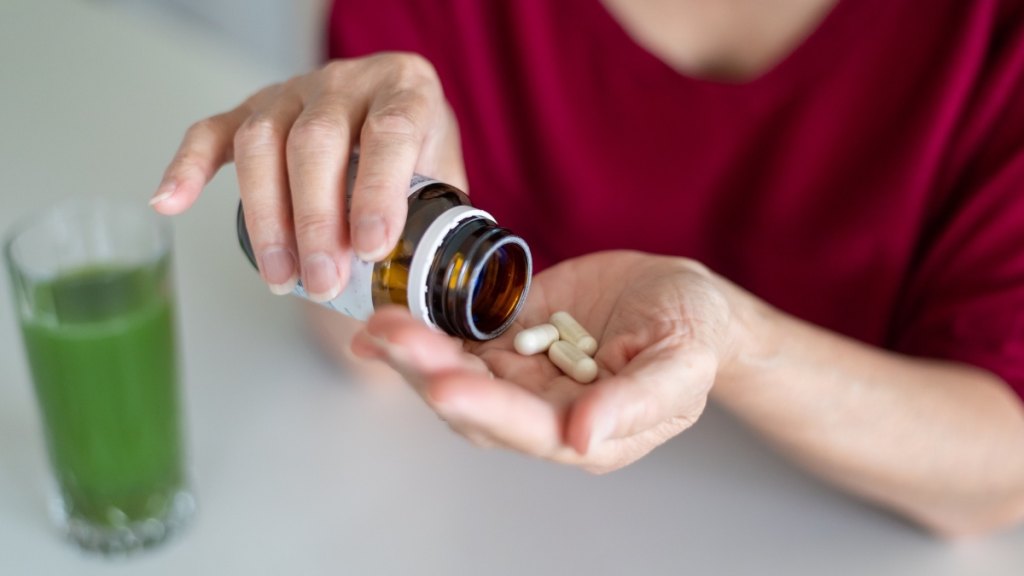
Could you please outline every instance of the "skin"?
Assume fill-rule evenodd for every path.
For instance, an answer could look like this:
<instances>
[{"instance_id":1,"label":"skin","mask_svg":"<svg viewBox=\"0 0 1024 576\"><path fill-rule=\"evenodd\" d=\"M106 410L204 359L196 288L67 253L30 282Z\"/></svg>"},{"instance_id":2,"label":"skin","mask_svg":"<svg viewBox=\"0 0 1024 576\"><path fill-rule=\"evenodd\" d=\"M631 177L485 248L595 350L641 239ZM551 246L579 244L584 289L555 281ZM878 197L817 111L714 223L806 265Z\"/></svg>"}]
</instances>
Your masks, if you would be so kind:
<instances>
[{"instance_id":1,"label":"skin","mask_svg":"<svg viewBox=\"0 0 1024 576\"><path fill-rule=\"evenodd\" d=\"M718 367L718 358L732 352L720 348L729 341L707 327L723 325L724 302L711 305L706 300L720 298L698 263L628 252L612 252L571 260L536 276L527 305L511 330L493 341L462 343L428 328L397 307L379 312L351 344L357 355L385 360L399 371L451 426L484 446L497 445L601 473L625 466L691 425L703 410ZM552 312L567 310L602 343L596 354L600 384L581 384L562 374L544 355L522 356L513 350L512 341L518 331L547 321ZM595 281L610 290L589 290Z\"/></svg>"},{"instance_id":2,"label":"skin","mask_svg":"<svg viewBox=\"0 0 1024 576\"><path fill-rule=\"evenodd\" d=\"M600 0L606 8L637 43L683 74L735 81L749 80L770 68L795 48L798 42L812 31L834 5L834 0Z\"/></svg>"},{"instance_id":3,"label":"skin","mask_svg":"<svg viewBox=\"0 0 1024 576\"><path fill-rule=\"evenodd\" d=\"M233 110L201 120L190 127L150 203L158 212L172 216L190 207L221 166L233 160L236 167L245 218L261 274L275 294L288 294L300 276L313 301L333 300L346 284L352 254L370 262L380 260L392 250L405 223L407 186L414 172L434 175L457 186L466 187L457 127L433 67L419 55L386 53L355 59L333 61L320 70L260 90ZM348 174L348 158L358 141L361 158L347 223L343 190Z\"/></svg>"},{"instance_id":4,"label":"skin","mask_svg":"<svg viewBox=\"0 0 1024 576\"><path fill-rule=\"evenodd\" d=\"M710 397L719 402L802 466L835 485L899 513L941 536L952 537L980 534L1014 524L1024 516L1024 410L1003 381L980 369L948 362L905 357L859 343L782 314L694 261L632 252L605 252L567 261L536 276L529 300L517 326L497 340L463 345L422 325L400 309L379 312L351 344L357 355L383 360L398 370L453 429L482 446L499 446L603 474L631 463L696 422ZM540 324L557 310L569 310L600 343L595 358L601 370L597 382L583 386L560 374L543 354L524 358L513 351L512 340L520 328Z\"/></svg>"},{"instance_id":5,"label":"skin","mask_svg":"<svg viewBox=\"0 0 1024 576\"><path fill-rule=\"evenodd\" d=\"M695 423L711 397L807 469L839 487L896 512L943 536L979 535L1024 519L1024 409L1005 383L993 374L966 365L902 356L856 342L781 313L694 261L632 252L605 252L567 261L538 275L518 326L494 342L467 345L430 330L399 309L381 310L351 341L352 351L364 358L382 360L400 373L455 430L480 445L499 446L600 473L626 466ZM333 299L346 283L351 255L375 262L391 251L404 224L406 187L414 170L466 188L457 125L432 66L416 54L387 53L330 63L322 69L261 90L234 109L196 123L188 130L151 203L168 216L188 209L222 164L235 161L244 209L261 274L274 293L287 293L299 277L316 300ZM736 80L753 77L775 63L817 24L835 0L605 0L606 7L636 41L682 72ZM523 357L512 352L512 339L519 328L542 322L556 310L569 310L598 340L599 380L583 386L560 374L543 356ZM347 350L353 324L320 315L310 316L332 350ZM358 142L361 160L346 223L344 194L348 155Z\"/></svg>"}]
</instances>

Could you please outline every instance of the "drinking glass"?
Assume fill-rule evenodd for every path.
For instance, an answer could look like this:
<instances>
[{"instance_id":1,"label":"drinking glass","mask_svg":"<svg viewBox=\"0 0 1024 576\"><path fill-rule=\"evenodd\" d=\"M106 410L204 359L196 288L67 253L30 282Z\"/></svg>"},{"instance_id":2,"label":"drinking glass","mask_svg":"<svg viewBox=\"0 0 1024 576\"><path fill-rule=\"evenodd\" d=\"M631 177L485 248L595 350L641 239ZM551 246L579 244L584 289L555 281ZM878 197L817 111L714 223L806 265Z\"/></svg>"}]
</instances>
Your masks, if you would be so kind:
<instances>
[{"instance_id":1,"label":"drinking glass","mask_svg":"<svg viewBox=\"0 0 1024 576\"><path fill-rule=\"evenodd\" d=\"M13 296L39 408L57 494L53 511L62 529L82 548L108 553L125 553L159 544L183 526L196 509L185 467L171 269L171 237L169 223L141 205L102 199L70 201L46 210L16 227L5 243L5 258L13 288Z\"/></svg>"}]
</instances>

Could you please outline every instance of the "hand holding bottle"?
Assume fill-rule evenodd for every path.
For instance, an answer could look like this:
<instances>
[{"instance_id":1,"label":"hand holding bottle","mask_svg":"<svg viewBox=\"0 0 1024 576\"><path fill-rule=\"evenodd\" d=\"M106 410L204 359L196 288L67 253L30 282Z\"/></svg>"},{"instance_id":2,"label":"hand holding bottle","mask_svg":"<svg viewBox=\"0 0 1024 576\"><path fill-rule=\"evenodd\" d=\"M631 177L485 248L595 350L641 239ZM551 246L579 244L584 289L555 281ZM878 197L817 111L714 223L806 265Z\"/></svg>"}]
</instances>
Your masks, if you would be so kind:
<instances>
[{"instance_id":1,"label":"hand holding bottle","mask_svg":"<svg viewBox=\"0 0 1024 576\"><path fill-rule=\"evenodd\" d=\"M367 261L379 261L391 252L405 224L409 181L414 172L434 176L465 190L466 184L456 121L447 103L435 70L425 59L415 54L383 53L366 57L333 61L321 69L263 89L232 110L200 121L190 127L151 201L157 211L171 216L189 208L222 165L234 160L250 238L261 275L275 293L289 293L299 277L313 300L332 300L346 285L352 253ZM344 190L349 156L356 145L360 147L360 164L350 206L346 208Z\"/></svg>"}]
</instances>

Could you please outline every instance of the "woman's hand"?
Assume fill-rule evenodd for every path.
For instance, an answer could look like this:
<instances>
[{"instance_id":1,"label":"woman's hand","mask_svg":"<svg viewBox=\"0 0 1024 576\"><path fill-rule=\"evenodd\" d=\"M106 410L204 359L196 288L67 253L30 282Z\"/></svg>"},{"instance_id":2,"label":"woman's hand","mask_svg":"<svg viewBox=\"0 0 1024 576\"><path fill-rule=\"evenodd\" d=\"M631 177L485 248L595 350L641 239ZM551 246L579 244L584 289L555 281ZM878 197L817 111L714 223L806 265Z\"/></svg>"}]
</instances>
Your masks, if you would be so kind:
<instances>
[{"instance_id":1,"label":"woman's hand","mask_svg":"<svg viewBox=\"0 0 1024 576\"><path fill-rule=\"evenodd\" d=\"M627 465L693 424L703 412L712 383L732 352L731 310L713 275L702 266L687 260L628 252L607 252L567 261L536 276L525 308L513 329L494 341L464 344L427 328L400 309L389 309L376 314L352 342L356 355L383 359L404 374L432 408L457 431L480 445L497 445L601 473ZM600 342L595 358L601 370L597 381L582 385L562 374L543 353L525 358L513 351L512 342L518 330L545 322L557 310L567 310Z\"/></svg>"},{"instance_id":2,"label":"woman's hand","mask_svg":"<svg viewBox=\"0 0 1024 576\"><path fill-rule=\"evenodd\" d=\"M416 54L384 53L362 58L333 61L320 70L262 89L233 110L197 122L188 131L151 202L161 214L178 214L193 204L204 186L225 163L235 161L245 217L261 275L275 293L288 293L300 276L312 299L322 301L335 297L346 284L352 251L365 261L379 261L392 250L405 224L408 185L414 171L442 179L464 189L466 185L456 122L431 64ZM345 186L350 155L355 145L360 147L360 161L350 206L345 206Z\"/></svg>"}]
</instances>

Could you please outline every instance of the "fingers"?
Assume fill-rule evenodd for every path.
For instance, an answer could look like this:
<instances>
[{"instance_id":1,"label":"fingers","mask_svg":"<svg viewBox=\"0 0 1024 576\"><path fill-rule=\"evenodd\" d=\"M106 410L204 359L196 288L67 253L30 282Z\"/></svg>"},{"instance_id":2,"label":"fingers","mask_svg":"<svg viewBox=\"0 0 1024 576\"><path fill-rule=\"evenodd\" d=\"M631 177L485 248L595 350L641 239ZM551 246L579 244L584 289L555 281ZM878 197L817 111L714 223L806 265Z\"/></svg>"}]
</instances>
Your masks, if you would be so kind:
<instances>
[{"instance_id":1,"label":"fingers","mask_svg":"<svg viewBox=\"0 0 1024 576\"><path fill-rule=\"evenodd\" d=\"M428 61L415 54L384 53L360 58L334 61L320 70L259 91L235 110L203 120L190 128L151 202L159 213L176 214L188 208L222 165L235 158L247 227L261 274L275 293L289 293L300 276L309 298L317 302L335 298L346 285L353 251L365 260L378 261L390 253L403 229L406 217L408 184L416 167L426 161L464 179L457 126L444 98L436 72ZM346 212L345 183L351 148L355 140L361 144L362 157L350 211Z\"/></svg>"},{"instance_id":2,"label":"fingers","mask_svg":"<svg viewBox=\"0 0 1024 576\"><path fill-rule=\"evenodd\" d=\"M562 413L560 409L530 391L510 382L492 377L480 359L464 352L457 341L428 328L404 311L390 309L374 314L364 331L353 339L353 350L358 356L383 358L405 376L432 408L462 434L479 442L496 444L536 456L565 461L574 461L577 457L562 442Z\"/></svg>"},{"instance_id":3,"label":"fingers","mask_svg":"<svg viewBox=\"0 0 1024 576\"><path fill-rule=\"evenodd\" d=\"M351 126L357 125L364 112L358 101L347 100L342 94L330 93L308 104L295 121L288 136L286 145L287 167L292 198L292 214L303 285L312 300L322 302L335 298L347 282L351 252L347 239L344 200L344 183L352 139Z\"/></svg>"},{"instance_id":4,"label":"fingers","mask_svg":"<svg viewBox=\"0 0 1024 576\"><path fill-rule=\"evenodd\" d=\"M232 142L236 131L248 115L248 106L244 104L231 111L207 118L192 125L187 131L173 159L167 169L150 203L158 212L168 215L178 214L189 208L197 199L206 183L210 181L222 165L229 161L232 155Z\"/></svg>"},{"instance_id":5,"label":"fingers","mask_svg":"<svg viewBox=\"0 0 1024 576\"><path fill-rule=\"evenodd\" d=\"M428 133L420 153L416 168L416 172L423 175L427 175L452 185L469 194L468 183L462 158L461 143L458 124L453 111L446 101L442 101L443 114L438 126Z\"/></svg>"},{"instance_id":6,"label":"fingers","mask_svg":"<svg viewBox=\"0 0 1024 576\"><path fill-rule=\"evenodd\" d=\"M558 408L540 397L510 382L479 375L456 372L439 374L431 378L425 392L432 407L464 434L473 433L491 439L493 443L527 454L570 463L577 458L562 444L562 414Z\"/></svg>"},{"instance_id":7,"label":"fingers","mask_svg":"<svg viewBox=\"0 0 1024 576\"><path fill-rule=\"evenodd\" d=\"M350 216L352 245L359 258L368 261L378 261L392 251L403 228L406 215L408 186L427 138L444 113L443 102L433 68L421 58L407 58L393 63L392 80L371 102L361 129L359 169L354 186Z\"/></svg>"},{"instance_id":8,"label":"fingers","mask_svg":"<svg viewBox=\"0 0 1024 576\"><path fill-rule=\"evenodd\" d=\"M581 455L591 454L601 445L610 440L627 438L667 424L675 433L687 427L701 414L717 369L717 362L712 351L700 346L655 346L637 355L620 374L593 384L585 394L574 403L567 422L566 441Z\"/></svg>"},{"instance_id":9,"label":"fingers","mask_svg":"<svg viewBox=\"0 0 1024 576\"><path fill-rule=\"evenodd\" d=\"M491 377L453 339L429 329L404 311L392 309L377 313L367 325L367 330L355 338L352 346L357 355L385 359L405 377L428 403L461 434L528 454L597 471L606 471L625 465L691 425L702 412L717 369L716 354L709 348L691 343L656 343L635 356L621 372L584 387L566 381L574 394L560 401L557 396L558 378L548 383L547 391L542 394L510 381Z\"/></svg>"},{"instance_id":10,"label":"fingers","mask_svg":"<svg viewBox=\"0 0 1024 576\"><path fill-rule=\"evenodd\" d=\"M242 123L234 137L234 157L247 229L261 276L275 294L288 294L294 287L298 278L297 248L294 240L289 182L285 157L285 147L289 130L302 110L302 102L296 93L286 93L261 110L257 110Z\"/></svg>"},{"instance_id":11,"label":"fingers","mask_svg":"<svg viewBox=\"0 0 1024 576\"><path fill-rule=\"evenodd\" d=\"M461 369L486 375L487 371L478 359L472 360L463 352L460 344L457 340L431 329L411 316L407 311L394 307L389 307L374 314L367 323L366 328L355 336L352 344L353 352L360 357L381 359L391 364L410 379L415 387L425 382L422 377L441 372Z\"/></svg>"},{"instance_id":12,"label":"fingers","mask_svg":"<svg viewBox=\"0 0 1024 576\"><path fill-rule=\"evenodd\" d=\"M378 261L391 252L404 224L407 207L406 196L422 142L424 130L417 124L423 120L413 117L415 113L397 103L375 104L369 112L361 133L359 167L353 192L350 216L352 244L357 256L364 261Z\"/></svg>"}]
</instances>

